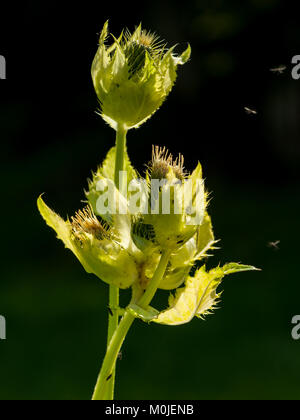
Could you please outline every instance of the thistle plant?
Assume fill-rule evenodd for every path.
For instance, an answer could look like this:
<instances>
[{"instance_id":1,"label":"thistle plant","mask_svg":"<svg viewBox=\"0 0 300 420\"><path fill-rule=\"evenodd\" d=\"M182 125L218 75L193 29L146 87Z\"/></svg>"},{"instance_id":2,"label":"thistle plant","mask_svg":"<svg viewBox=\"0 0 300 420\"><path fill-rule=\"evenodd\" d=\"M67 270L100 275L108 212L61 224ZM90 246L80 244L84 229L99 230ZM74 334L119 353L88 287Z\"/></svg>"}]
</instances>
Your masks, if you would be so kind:
<instances>
[{"instance_id":1,"label":"thistle plant","mask_svg":"<svg viewBox=\"0 0 300 420\"><path fill-rule=\"evenodd\" d=\"M133 33L125 31L108 46L108 25L106 21L100 36L99 47L92 65L92 77L99 104L99 114L116 132L116 145L110 149L104 161L93 174L85 191L86 206L69 219L64 220L47 206L40 196L38 200L38 208L46 223L57 232L57 236L74 254L88 273L92 273L109 285L109 320L106 352L93 395L94 400L113 399L114 393L116 362L127 332L136 318L149 324L154 323L175 326L189 322L195 317L202 319L214 309L219 301L220 293L216 290L227 274L257 269L253 266L231 263L208 270L203 262L216 247L211 219L208 213L208 195L204 186L201 163L191 172L185 169L183 156L173 157L165 147L153 146L152 159L148 162L144 176L140 177L131 163L127 153L126 134L129 129L138 127L153 115L162 104L173 87L177 73L177 67L184 64L189 60L191 52L190 46L180 55L175 54L175 46L169 49L156 36L138 26ZM150 305L158 289L171 291L167 308L160 311ZM128 288L132 289L131 300L126 308L119 308L119 290Z\"/></svg>"}]
</instances>

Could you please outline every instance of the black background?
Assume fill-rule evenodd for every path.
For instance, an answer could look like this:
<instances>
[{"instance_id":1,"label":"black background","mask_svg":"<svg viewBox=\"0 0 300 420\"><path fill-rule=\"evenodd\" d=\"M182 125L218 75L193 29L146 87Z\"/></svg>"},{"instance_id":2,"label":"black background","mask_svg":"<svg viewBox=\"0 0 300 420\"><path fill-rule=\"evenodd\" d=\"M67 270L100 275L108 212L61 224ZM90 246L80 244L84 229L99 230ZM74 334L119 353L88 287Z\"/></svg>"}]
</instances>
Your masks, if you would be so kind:
<instances>
[{"instance_id":1,"label":"black background","mask_svg":"<svg viewBox=\"0 0 300 420\"><path fill-rule=\"evenodd\" d=\"M0 80L1 196L1 249L0 314L7 318L7 340L0 342L0 399L89 398L103 357L105 343L107 287L92 276L88 276L45 226L36 209L36 198L44 191L46 202L63 216L70 215L81 206L86 180L114 143L114 133L96 114L97 102L90 75L90 66L97 47L98 36L105 20L109 18L111 32L117 36L125 26L132 30L139 23L155 32L171 46L178 42L178 53L190 42L192 49L191 61L180 69L176 85L161 109L138 130L131 130L128 135L128 152L140 173L151 157L151 144L165 145L174 153L183 152L187 169L192 170L200 159L212 199L210 209L217 238L221 238L221 249L208 264L231 261L242 261L262 268L262 273L245 273L225 281L222 308L204 322L196 320L186 326L175 328L143 325L137 322L128 337L119 370L117 397L137 399L184 398L298 398L300 394L299 377L299 343L291 339L291 317L300 312L299 298L298 241L299 230L300 82L291 78L292 57L300 53L299 15L293 2L276 0L195 0L183 2L110 2L25 1L1 6L0 52L7 60L7 80ZM288 67L282 75L272 73L270 69L282 64ZM280 240L279 251L268 247L268 241ZM247 115L244 106L257 110L257 115Z\"/></svg>"}]
</instances>

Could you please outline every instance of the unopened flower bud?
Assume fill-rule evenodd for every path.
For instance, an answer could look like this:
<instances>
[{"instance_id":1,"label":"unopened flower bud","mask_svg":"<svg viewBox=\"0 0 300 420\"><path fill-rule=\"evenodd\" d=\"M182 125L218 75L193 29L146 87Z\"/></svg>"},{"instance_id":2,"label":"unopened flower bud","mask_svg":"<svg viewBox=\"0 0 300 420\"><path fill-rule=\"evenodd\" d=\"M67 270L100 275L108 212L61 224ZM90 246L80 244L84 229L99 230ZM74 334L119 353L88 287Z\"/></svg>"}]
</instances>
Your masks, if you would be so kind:
<instances>
[{"instance_id":1,"label":"unopened flower bud","mask_svg":"<svg viewBox=\"0 0 300 420\"><path fill-rule=\"evenodd\" d=\"M142 29L140 24L132 34L128 32L122 33L118 39L114 38L113 44L109 47L105 45L108 34L108 22L106 22L100 35L99 46L92 65L92 77L95 89L100 105L100 113L104 120L113 128L117 130L119 125L128 130L128 129L139 126L145 121L160 107L171 90L176 79L177 66L186 63L190 56L191 50L189 45L181 56L175 56L173 46L169 51L155 35Z\"/></svg>"}]
</instances>

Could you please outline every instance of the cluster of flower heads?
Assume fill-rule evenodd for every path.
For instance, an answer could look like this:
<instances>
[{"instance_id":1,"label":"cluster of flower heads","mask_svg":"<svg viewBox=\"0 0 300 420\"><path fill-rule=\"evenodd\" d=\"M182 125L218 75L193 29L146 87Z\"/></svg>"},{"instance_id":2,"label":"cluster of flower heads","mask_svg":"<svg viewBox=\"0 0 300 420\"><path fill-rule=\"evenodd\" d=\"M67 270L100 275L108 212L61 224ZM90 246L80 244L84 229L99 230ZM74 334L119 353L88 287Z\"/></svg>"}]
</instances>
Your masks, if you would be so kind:
<instances>
[{"instance_id":1,"label":"cluster of flower heads","mask_svg":"<svg viewBox=\"0 0 300 420\"><path fill-rule=\"evenodd\" d=\"M207 200L200 162L190 175L185 169L183 155L174 158L165 148L153 147L152 160L147 167L144 181L145 189L139 200L144 203L144 211L133 211L129 203L133 193L129 185L139 177L125 152L123 169L127 175L125 190L115 185L116 148L113 147L90 181L86 192L87 206L65 221L45 204L41 196L38 200L38 208L46 223L56 231L58 237L75 255L88 273L93 273L105 282L123 289L132 288L132 299L128 309L135 316L149 322L176 325L190 321L194 316L203 317L214 308L219 298L217 288L225 275L236 272L256 269L254 267L232 263L207 271L201 262L216 246L210 217L207 211ZM119 133L126 133L129 129L138 127L149 118L161 105L171 90L176 79L177 66L188 62L191 51L190 46L179 56L174 53L175 46L169 49L158 37L138 26L134 32L124 31L117 39L112 35L113 43L108 47L108 22L106 22L100 35L99 46L92 65L92 77L100 108L99 113L108 124ZM150 307L139 307L137 303L153 277L162 255L167 253L170 258L159 288L166 290L176 290L169 298L169 308L160 312ZM105 189L112 190L114 200L117 204L116 211L106 211L97 203L104 202ZM164 211L164 199L169 198L168 211ZM183 205L187 190L189 198L188 206Z\"/></svg>"},{"instance_id":2,"label":"cluster of flower heads","mask_svg":"<svg viewBox=\"0 0 300 420\"><path fill-rule=\"evenodd\" d=\"M170 214L152 213L150 207L148 212L140 214L131 214L128 206L126 212L112 214L108 213L100 214L96 203L103 192L97 188L98 181L114 183L115 148L111 149L103 163L93 175L86 192L87 206L78 212L69 220L64 221L45 204L40 196L38 203L39 210L49 226L55 230L59 239L75 254L87 272L93 273L106 283L115 285L122 289L132 287L133 298L129 308L133 314L147 322L151 321L171 325L177 325L190 321L194 316L202 317L211 311L219 300L219 294L215 291L225 275L240 271L253 270L254 267L232 263L207 271L201 262L216 246L210 217L207 212L207 195L203 188L200 198L201 202L193 202L200 210L201 216L199 224L188 224L190 215L183 211L179 214L174 213L174 202L181 197L180 192L184 187L185 183L201 179L203 185L201 164L197 165L196 169L189 175L184 168L184 160L182 155L174 159L165 148L154 147L152 161L148 164L145 177L148 186L147 194L151 194L151 179L155 177L166 181L156 199L159 203L164 188L172 188L174 179L180 180L178 192L175 188L170 196L172 204ZM162 254L167 251L170 255L168 266L159 288L166 290L175 290L175 295L171 294L169 301L169 308L161 312L150 307L141 309L137 304L137 297L143 293L153 276ZM125 166L129 183L138 176L126 153ZM123 208L127 206L128 199L114 186L114 194L118 202L122 202Z\"/></svg>"}]
</instances>

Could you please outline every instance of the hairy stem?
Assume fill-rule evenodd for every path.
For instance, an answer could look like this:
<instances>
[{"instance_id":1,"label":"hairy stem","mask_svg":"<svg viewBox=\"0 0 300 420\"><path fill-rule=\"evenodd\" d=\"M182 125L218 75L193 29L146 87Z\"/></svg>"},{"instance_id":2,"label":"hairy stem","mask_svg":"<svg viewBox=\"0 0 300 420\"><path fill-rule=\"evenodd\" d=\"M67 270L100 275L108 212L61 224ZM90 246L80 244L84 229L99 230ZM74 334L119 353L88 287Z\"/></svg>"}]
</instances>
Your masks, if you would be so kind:
<instances>
[{"instance_id":1,"label":"hairy stem","mask_svg":"<svg viewBox=\"0 0 300 420\"><path fill-rule=\"evenodd\" d=\"M113 374L115 371L115 366L119 352L127 334L135 318L129 311L126 311L108 346L107 351L102 366L93 395L93 400L101 400L112 399L108 391L113 378ZM163 277L169 261L170 252L166 251L162 255L154 275L141 299L138 301L138 305L146 308L150 303Z\"/></svg>"},{"instance_id":2,"label":"hairy stem","mask_svg":"<svg viewBox=\"0 0 300 420\"><path fill-rule=\"evenodd\" d=\"M123 129L125 127L119 126L116 135L116 147L115 164L114 181L117 188L122 192L124 187L123 185L120 185L120 171L123 171L124 167L124 160L126 144L126 136L127 130ZM108 324L107 349L115 331L117 329L119 321L119 315L118 311L119 305L119 288L114 285L110 285L109 290L109 308L110 308ZM107 388L107 399L112 400L114 395L115 373L115 367L111 375L112 375Z\"/></svg>"}]
</instances>

